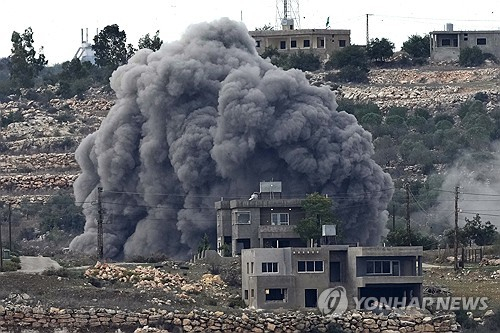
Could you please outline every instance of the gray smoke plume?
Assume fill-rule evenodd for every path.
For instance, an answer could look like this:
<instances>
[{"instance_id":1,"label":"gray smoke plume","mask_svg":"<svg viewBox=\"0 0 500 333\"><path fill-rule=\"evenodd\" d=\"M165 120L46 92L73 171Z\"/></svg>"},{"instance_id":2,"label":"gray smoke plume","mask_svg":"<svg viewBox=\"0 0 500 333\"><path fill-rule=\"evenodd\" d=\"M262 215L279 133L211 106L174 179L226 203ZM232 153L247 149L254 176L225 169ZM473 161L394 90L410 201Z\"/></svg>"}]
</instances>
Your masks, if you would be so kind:
<instances>
[{"instance_id":1,"label":"gray smoke plume","mask_svg":"<svg viewBox=\"0 0 500 333\"><path fill-rule=\"evenodd\" d=\"M203 233L213 235L216 228L214 202L222 198L246 197L258 189L259 181L274 179L283 181L284 194L289 196L317 192L333 195L340 217L344 223L343 231L347 240L369 245L377 244L383 232L386 218L386 207L392 195L392 180L371 158L373 151L370 134L361 127L353 116L336 110L335 96L327 87L312 87L300 70L283 71L259 56L245 26L241 23L221 19L214 22L191 25L179 41L167 44L158 51L141 50L124 66L117 69L112 76L111 85L117 96L116 104L102 123L100 129L86 138L77 149L76 156L82 172L74 185L76 201L85 201L84 210L87 220L84 233L76 237L70 245L71 250L95 253L97 225L96 188L103 187L102 202L104 210L104 248L106 257L123 258L163 253L173 257L186 257L198 244Z\"/></svg>"}]
</instances>

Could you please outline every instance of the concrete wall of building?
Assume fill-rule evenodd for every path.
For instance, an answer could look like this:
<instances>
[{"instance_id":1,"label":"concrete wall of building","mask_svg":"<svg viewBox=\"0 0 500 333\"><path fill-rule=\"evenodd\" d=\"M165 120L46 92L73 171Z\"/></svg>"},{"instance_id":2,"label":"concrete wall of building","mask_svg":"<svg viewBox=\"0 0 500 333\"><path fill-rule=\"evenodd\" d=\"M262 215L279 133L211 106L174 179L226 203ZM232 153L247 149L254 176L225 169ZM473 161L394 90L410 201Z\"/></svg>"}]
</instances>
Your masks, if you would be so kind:
<instances>
[{"instance_id":1,"label":"concrete wall of building","mask_svg":"<svg viewBox=\"0 0 500 333\"><path fill-rule=\"evenodd\" d=\"M291 260L291 248L281 248L279 249L250 249L242 251L241 257L242 269L242 294L244 298L248 293L248 299L244 299L245 303L250 307L263 308L270 309L282 307L294 307L289 305L295 303L295 298L293 290L295 288ZM272 288L287 288L287 305L277 301L266 302L265 290ZM278 264L278 272L267 273L262 271L262 263L272 263L274 262Z\"/></svg>"},{"instance_id":2,"label":"concrete wall of building","mask_svg":"<svg viewBox=\"0 0 500 333\"><path fill-rule=\"evenodd\" d=\"M250 35L256 40L256 48L259 54L263 53L267 47L277 48L279 52L288 53L298 52L300 50L314 53L324 59L328 57L331 53L339 50L351 44L350 35L350 30L313 29L301 29L297 30L280 30L258 31L249 31ZM308 44L303 44L306 40Z\"/></svg>"},{"instance_id":3,"label":"concrete wall of building","mask_svg":"<svg viewBox=\"0 0 500 333\"><path fill-rule=\"evenodd\" d=\"M431 32L430 36L431 38L431 60L436 61L458 61L460 54L460 50L469 47L473 47L477 46L484 53L492 53L496 58L500 57L500 31L447 31L445 32ZM478 39L485 39L487 43L483 45L478 44ZM442 42L446 39L446 43Z\"/></svg>"}]
</instances>

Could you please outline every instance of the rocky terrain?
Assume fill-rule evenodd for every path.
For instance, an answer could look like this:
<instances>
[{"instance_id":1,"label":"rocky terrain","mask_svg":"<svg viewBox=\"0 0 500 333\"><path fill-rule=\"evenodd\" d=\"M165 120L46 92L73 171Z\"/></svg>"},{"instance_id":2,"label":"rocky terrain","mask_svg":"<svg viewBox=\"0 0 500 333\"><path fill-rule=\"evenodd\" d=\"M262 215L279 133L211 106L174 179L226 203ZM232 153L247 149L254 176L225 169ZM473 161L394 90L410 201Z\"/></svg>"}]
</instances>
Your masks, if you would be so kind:
<instances>
[{"instance_id":1,"label":"rocky terrain","mask_svg":"<svg viewBox=\"0 0 500 333\"><path fill-rule=\"evenodd\" d=\"M0 134L0 200L19 201L26 196L39 201L61 189L70 189L79 172L74 156L74 152L80 141L87 135L96 130L114 103L114 94L103 89L90 89L82 99L75 98L65 99L56 98L51 88L35 91L24 91L20 98L11 96L10 100L0 102L0 114L3 121ZM335 90L339 99L349 99L358 102L373 102L383 110L393 106L403 106L412 109L425 108L432 112L440 112L455 109L462 103L479 93L486 94L489 100L487 108L491 110L500 106L500 67L492 67L463 69L455 67L423 67L415 69L374 69L369 74L370 83L362 85L347 84L340 86L328 81L328 73L308 73L307 75L313 85L329 85ZM5 119L11 119L10 123L5 124Z\"/></svg>"}]
</instances>

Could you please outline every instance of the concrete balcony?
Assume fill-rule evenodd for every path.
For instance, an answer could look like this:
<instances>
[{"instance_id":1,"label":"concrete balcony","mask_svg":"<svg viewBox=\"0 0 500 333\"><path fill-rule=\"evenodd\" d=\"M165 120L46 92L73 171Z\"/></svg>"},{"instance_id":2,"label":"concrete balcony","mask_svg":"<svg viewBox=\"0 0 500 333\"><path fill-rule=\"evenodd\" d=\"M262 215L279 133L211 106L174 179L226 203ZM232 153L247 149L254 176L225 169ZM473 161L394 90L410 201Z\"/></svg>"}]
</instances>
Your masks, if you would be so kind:
<instances>
[{"instance_id":1,"label":"concrete balcony","mask_svg":"<svg viewBox=\"0 0 500 333\"><path fill-rule=\"evenodd\" d=\"M398 276L376 275L367 275L369 276L356 277L356 287L364 287L368 284L372 285L373 284L423 284L423 276Z\"/></svg>"}]
</instances>

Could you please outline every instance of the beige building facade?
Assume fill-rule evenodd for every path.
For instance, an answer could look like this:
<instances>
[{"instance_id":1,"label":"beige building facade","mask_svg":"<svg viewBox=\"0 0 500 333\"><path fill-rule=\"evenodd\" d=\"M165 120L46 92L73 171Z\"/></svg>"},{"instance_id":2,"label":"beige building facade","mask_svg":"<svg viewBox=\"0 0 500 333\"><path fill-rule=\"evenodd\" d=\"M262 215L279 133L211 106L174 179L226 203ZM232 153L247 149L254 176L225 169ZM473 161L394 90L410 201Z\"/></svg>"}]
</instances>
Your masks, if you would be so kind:
<instances>
[{"instance_id":1,"label":"beige building facade","mask_svg":"<svg viewBox=\"0 0 500 333\"><path fill-rule=\"evenodd\" d=\"M422 259L423 251L422 247L360 247L345 245L324 245L320 247L296 248L255 248L242 250L241 258L242 268L242 298L248 307L260 309L303 308L316 308L319 295L327 289L341 286L345 288L350 307L355 308L354 296L358 299L368 299L395 298L409 300L416 298L420 301L422 296Z\"/></svg>"},{"instance_id":2,"label":"beige building facade","mask_svg":"<svg viewBox=\"0 0 500 333\"><path fill-rule=\"evenodd\" d=\"M311 52L317 55L322 59L327 59L330 54L351 45L350 30L341 29L299 29L295 30L289 29L287 30L264 30L250 31L249 33L256 43L256 48L259 54L263 53L267 47L275 48L282 53L294 53L300 51Z\"/></svg>"}]
</instances>

